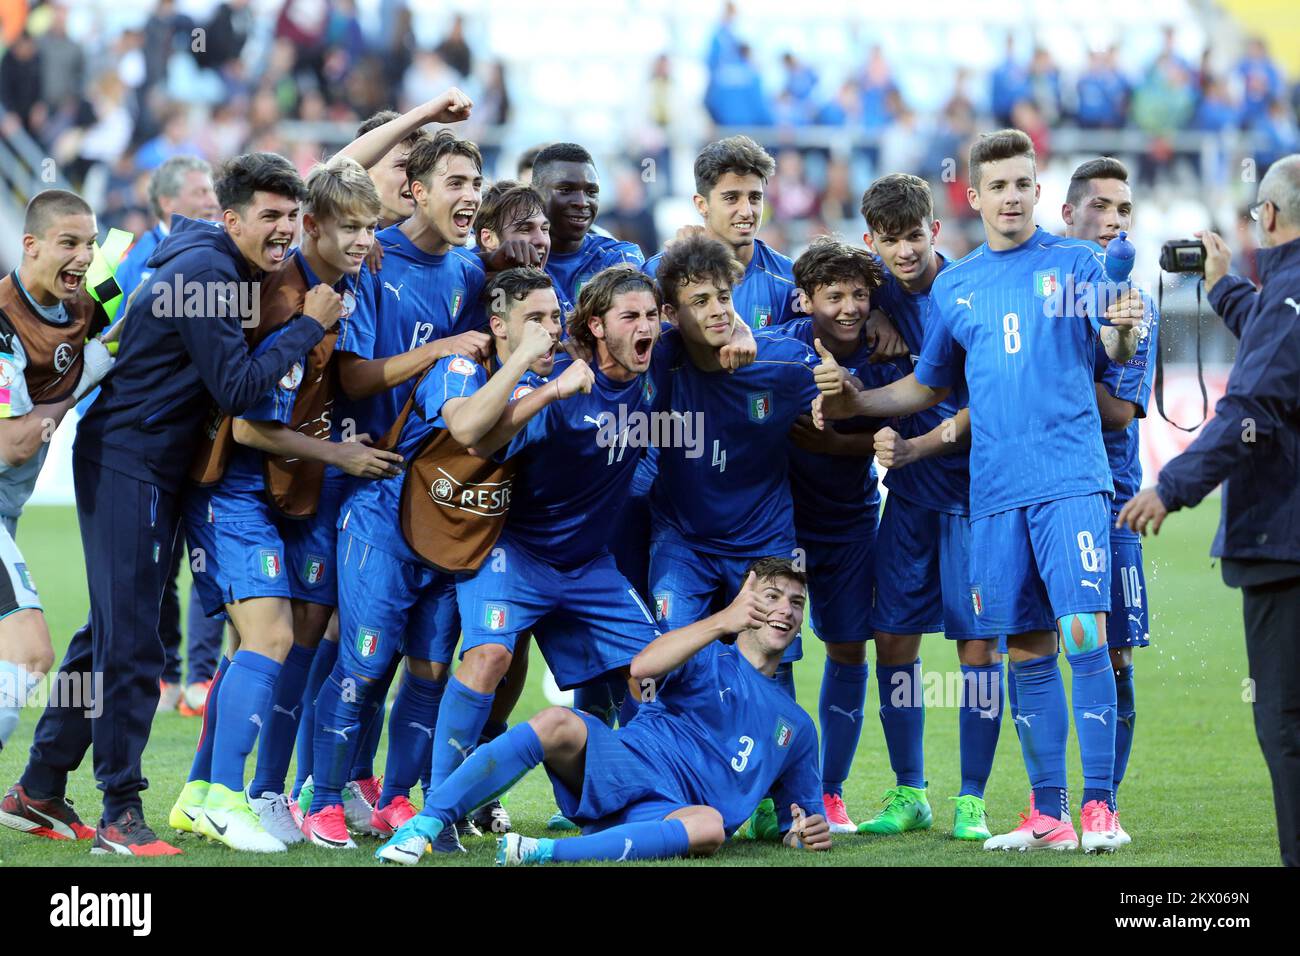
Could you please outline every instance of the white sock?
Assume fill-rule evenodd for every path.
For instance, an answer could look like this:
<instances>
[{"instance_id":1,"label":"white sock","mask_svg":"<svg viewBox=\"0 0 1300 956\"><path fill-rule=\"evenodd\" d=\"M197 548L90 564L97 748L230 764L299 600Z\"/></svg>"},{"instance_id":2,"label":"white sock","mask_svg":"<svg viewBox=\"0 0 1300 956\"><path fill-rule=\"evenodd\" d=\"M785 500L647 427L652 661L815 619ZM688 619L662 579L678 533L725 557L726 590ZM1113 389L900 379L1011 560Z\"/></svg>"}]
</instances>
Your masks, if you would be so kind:
<instances>
[{"instance_id":1,"label":"white sock","mask_svg":"<svg viewBox=\"0 0 1300 956\"><path fill-rule=\"evenodd\" d=\"M31 691L39 682L40 678L20 665L9 661L0 660L0 747L5 745L19 722L19 714Z\"/></svg>"}]
</instances>

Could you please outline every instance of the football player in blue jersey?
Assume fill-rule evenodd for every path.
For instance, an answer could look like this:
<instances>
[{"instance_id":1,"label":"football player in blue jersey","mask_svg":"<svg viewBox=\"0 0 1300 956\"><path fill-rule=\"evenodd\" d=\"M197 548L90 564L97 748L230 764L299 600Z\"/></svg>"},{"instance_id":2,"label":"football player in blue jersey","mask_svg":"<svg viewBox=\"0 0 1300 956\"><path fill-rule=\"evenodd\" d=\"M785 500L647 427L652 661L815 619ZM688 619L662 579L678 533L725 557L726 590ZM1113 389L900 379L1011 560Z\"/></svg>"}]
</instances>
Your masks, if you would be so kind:
<instances>
[{"instance_id":1,"label":"football player in blue jersey","mask_svg":"<svg viewBox=\"0 0 1300 956\"><path fill-rule=\"evenodd\" d=\"M370 687L384 680L399 656L406 656L407 670L391 715L389 759L381 796L369 822L372 830L386 836L416 813L408 796L430 759L438 712L460 627L453 574L433 568L415 553L403 527L403 484L415 479L409 471L397 481L360 485L349 498L339 542L340 655L317 700L313 805L301 827L314 844L334 848L354 848L347 829L342 793L358 740ZM458 354L444 357L416 384L409 413L404 413L394 447L408 462L422 451L437 430L445 430L458 445L491 455L551 402L589 387L590 374L581 363L573 364L548 388L560 326L560 309L549 277L537 270L507 270L497 275L486 291L495 350L491 380L485 366ZM509 407L511 419L500 422Z\"/></svg>"},{"instance_id":2,"label":"football player in blue jersey","mask_svg":"<svg viewBox=\"0 0 1300 956\"><path fill-rule=\"evenodd\" d=\"M512 267L527 267L544 268L551 250L550 224L545 214L545 202L535 188L510 180L495 182L484 194L483 202L475 221L475 236L480 254L488 273Z\"/></svg>"},{"instance_id":3,"label":"football player in blue jersey","mask_svg":"<svg viewBox=\"0 0 1300 956\"><path fill-rule=\"evenodd\" d=\"M1126 362L1118 363L1098 351L1096 367L1096 390L1106 451L1115 487L1112 509L1115 515L1137 492L1142 483L1139 422L1145 415L1151 394L1158 335L1159 312L1149 296L1144 296L1148 332L1140 341L1135 355ZM1114 788L1117 794L1131 753L1135 719L1133 648L1149 645L1148 607L1141 537L1130 529L1111 526L1111 606L1106 629L1117 692ZM1062 211L1067 236L1096 242L1104 248L1121 232L1131 229L1134 207L1126 166L1116 159L1105 157L1084 162L1073 172ZM1116 810L1116 833L1122 845L1131 841L1121 824Z\"/></svg>"},{"instance_id":4,"label":"football player in blue jersey","mask_svg":"<svg viewBox=\"0 0 1300 956\"><path fill-rule=\"evenodd\" d=\"M1051 236L1034 225L1033 212L1039 196L1032 142L1021 130L1006 130L982 136L971 148L969 202L984 220L987 242L940 274L931 289L930 325L916 373L872 392L849 389L818 401L814 417L893 416L932 407L964 379L969 390L971 422L972 604L983 636L1007 635L1019 699L1014 715L1035 795L1034 807L1013 832L986 840L985 849L1075 849L1080 844L1070 817L1066 788L1065 749L1070 714L1057 657L1058 642L1063 643L1073 671L1073 705L1085 776L1082 814L1084 851L1112 851L1118 846L1113 800L1115 686L1104 635L1109 606L1109 504L1113 491L1092 381L1097 337L1111 360L1126 362L1136 350L1143 313L1141 301L1108 283L1095 245Z\"/></svg>"},{"instance_id":5,"label":"football player in blue jersey","mask_svg":"<svg viewBox=\"0 0 1300 956\"><path fill-rule=\"evenodd\" d=\"M631 675L653 690L634 722L616 732L589 714L553 706L476 751L432 793L424 809L375 852L378 859L410 865L419 862L427 846L470 808L502 792L536 765L544 764L561 808L585 828L582 836L560 840L527 838L511 832L498 842L498 866L573 861L633 861L715 853L761 795L775 793L781 807L780 822L785 846L823 851L831 848L831 836L820 805L816 734L811 718L772 679L784 653L801 628L805 599L804 575L785 557L755 561L737 595L723 611L654 639L631 663Z\"/></svg>"},{"instance_id":6,"label":"football player in blue jersey","mask_svg":"<svg viewBox=\"0 0 1300 956\"><path fill-rule=\"evenodd\" d=\"M740 134L705 145L695 160L695 206L703 220L703 234L724 244L744 270L731 292L734 311L755 331L781 324L796 316L797 297L790 258L776 251L757 237L764 217L766 184L775 171L775 161L756 141ZM655 276L665 253L659 253L646 262L645 272Z\"/></svg>"},{"instance_id":7,"label":"football player in blue jersey","mask_svg":"<svg viewBox=\"0 0 1300 956\"><path fill-rule=\"evenodd\" d=\"M543 197L545 204L545 218L549 221L551 245L545 268L555 281L557 293L567 317L574 312L581 287L597 273L609 266L625 263L640 267L644 262L644 255L636 244L597 234L592 228L599 210L600 183L591 155L584 147L573 143L554 143L540 150L535 160L531 184Z\"/></svg>"},{"instance_id":8,"label":"football player in blue jersey","mask_svg":"<svg viewBox=\"0 0 1300 956\"><path fill-rule=\"evenodd\" d=\"M937 405L903 417L875 434L878 459L890 469L884 481L889 490L877 540L873 621L881 720L896 784L887 791L882 809L859 829L868 833L891 834L930 827L933 817L926 792L923 739L925 712L921 686L920 635L940 631L956 644L962 675L959 723L961 786L955 800L953 836L966 840L988 839L984 793L997 745L1002 719L1002 665L997 640L979 634L970 597L969 430L959 427L969 416L961 388ZM864 239L885 266L884 284L872 301L892 318L914 356L919 356L926 336L932 285L949 263L934 247L941 225L934 217L931 189L924 180L908 174L891 174L878 179L864 194L861 207L867 230Z\"/></svg>"},{"instance_id":9,"label":"football player in blue jersey","mask_svg":"<svg viewBox=\"0 0 1300 956\"><path fill-rule=\"evenodd\" d=\"M230 458L212 487L191 487L183 504L188 537L203 559L195 568L195 585L210 616L224 612L232 622L233 655L221 665L208 697L203 738L188 781L169 817L175 828L200 833L240 851L276 852L300 838L282 792L295 731L296 709L311 661L334 602L332 564L335 514L327 505L320 471L315 472L320 501L307 501L275 476L267 455L288 463L317 460L363 480L398 474L398 456L363 443L330 441L328 423L334 338L332 334L282 378L271 392L232 421ZM373 241L380 204L374 186L359 165L344 157L314 171L307 182L303 246L281 272L264 285L263 314L273 321L289 320L295 312L315 316L355 298L350 286ZM259 770L252 795L244 794L243 765L260 735ZM258 346L257 355L271 348L282 329L272 330ZM285 482L307 477L290 467ZM295 521L286 510L308 514Z\"/></svg>"},{"instance_id":10,"label":"football player in blue jersey","mask_svg":"<svg viewBox=\"0 0 1300 956\"><path fill-rule=\"evenodd\" d=\"M729 602L743 581L743 570L758 557L776 554L795 555L796 541L788 473L787 435L818 393L812 370L818 364L815 351L795 338L770 332L757 334L755 362L732 372L722 367L719 352L739 323L731 304L731 292L742 271L728 248L717 240L696 233L668 244L656 273L666 316L677 327L662 333L663 375L655 378L663 408L691 427L690 441L671 442L658 448L658 473L650 494L653 527L648 580L658 622L674 629L704 618L717 603ZM798 640L792 643L778 678L794 693L789 663L802 656Z\"/></svg>"},{"instance_id":11,"label":"football player in blue jersey","mask_svg":"<svg viewBox=\"0 0 1300 956\"><path fill-rule=\"evenodd\" d=\"M520 468L510 511L492 562L456 582L463 634L460 666L448 682L434 736L432 784L435 788L456 768L481 736L496 689L512 660L519 636L532 631L561 688L577 687L623 674L634 655L659 633L644 602L616 568L608 550L614 517L622 506L645 443L626 440L625 422L643 422L656 405L657 390L648 375L659 332L659 301L653 281L628 264L604 270L585 285L569 325L570 336L592 356L594 382L589 395L545 409L499 454L515 457ZM562 375L571 360L561 355L555 369Z\"/></svg>"},{"instance_id":12,"label":"football player in blue jersey","mask_svg":"<svg viewBox=\"0 0 1300 956\"><path fill-rule=\"evenodd\" d=\"M414 213L416 204L411 191L407 170L408 157L416 145L430 138L431 134L422 128L431 123L451 124L467 120L472 112L472 100L457 88L450 88L441 95L402 114L387 110L376 113L360 125L355 139L337 154L355 159L368 171L378 190L383 207L379 224L381 229L400 223Z\"/></svg>"},{"instance_id":13,"label":"football player in blue jersey","mask_svg":"<svg viewBox=\"0 0 1300 956\"><path fill-rule=\"evenodd\" d=\"M341 391L336 417L341 432L383 436L392 425L418 377L441 358L457 353L478 361L486 357L491 338L481 330L485 322L480 297L486 275L477 255L465 248L481 198L481 157L476 145L442 129L436 135L417 142L407 157L407 176L416 209L409 218L376 234L386 251L378 273L363 272L356 312L341 324L337 348ZM372 713L345 796L350 822L359 829L368 827L381 787L371 765L378 746L387 682L376 683L370 709ZM333 642L317 654L322 668L339 645Z\"/></svg>"},{"instance_id":14,"label":"football player in blue jersey","mask_svg":"<svg viewBox=\"0 0 1300 956\"><path fill-rule=\"evenodd\" d=\"M825 645L826 655L819 704L823 798L831 832L855 832L842 798L860 736L867 684L866 643L871 635L870 616L880 498L874 464L873 430L880 424L866 421L842 422L832 429L816 430L807 415L800 415L790 435L790 480L797 542L806 562L812 629ZM863 331L882 279L881 267L870 253L830 237L818 237L793 265L802 312L808 315L780 326L774 334L788 335L810 349L829 351L842 367L868 385L885 385L911 371L894 364L870 364L871 351Z\"/></svg>"}]
</instances>

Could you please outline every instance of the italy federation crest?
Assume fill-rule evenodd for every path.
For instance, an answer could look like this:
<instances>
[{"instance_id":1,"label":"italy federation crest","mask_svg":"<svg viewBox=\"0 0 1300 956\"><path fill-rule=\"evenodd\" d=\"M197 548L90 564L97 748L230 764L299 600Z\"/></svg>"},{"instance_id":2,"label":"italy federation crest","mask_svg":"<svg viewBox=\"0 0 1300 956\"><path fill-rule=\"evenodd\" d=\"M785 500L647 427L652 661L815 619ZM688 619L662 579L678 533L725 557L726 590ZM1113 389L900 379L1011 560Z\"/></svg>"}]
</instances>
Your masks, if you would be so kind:
<instances>
[{"instance_id":1,"label":"italy federation crest","mask_svg":"<svg viewBox=\"0 0 1300 956\"><path fill-rule=\"evenodd\" d=\"M748 414L751 421L758 422L763 422L771 416L773 409L772 393L768 391L752 393L748 396Z\"/></svg>"}]
</instances>

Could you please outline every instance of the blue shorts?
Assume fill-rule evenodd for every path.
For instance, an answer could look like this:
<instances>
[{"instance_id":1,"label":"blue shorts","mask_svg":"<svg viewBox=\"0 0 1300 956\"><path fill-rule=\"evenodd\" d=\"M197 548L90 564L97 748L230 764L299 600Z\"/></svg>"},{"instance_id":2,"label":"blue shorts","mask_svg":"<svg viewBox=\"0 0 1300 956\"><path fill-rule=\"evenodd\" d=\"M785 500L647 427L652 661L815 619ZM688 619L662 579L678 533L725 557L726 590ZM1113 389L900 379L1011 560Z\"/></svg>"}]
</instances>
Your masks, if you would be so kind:
<instances>
[{"instance_id":1,"label":"blue shorts","mask_svg":"<svg viewBox=\"0 0 1300 956\"><path fill-rule=\"evenodd\" d=\"M459 631L454 578L418 563L403 560L343 530L338 537L339 665L344 673L370 681L381 678L398 655L444 664L451 663Z\"/></svg>"},{"instance_id":2,"label":"blue shorts","mask_svg":"<svg viewBox=\"0 0 1300 956\"><path fill-rule=\"evenodd\" d=\"M661 820L675 811L693 804L676 790L670 775L661 772L623 743L619 733L589 714L577 712L587 725L587 742L585 750L582 793L575 793L547 767L559 810L564 816L583 827L584 832L593 832L628 823Z\"/></svg>"},{"instance_id":3,"label":"blue shorts","mask_svg":"<svg viewBox=\"0 0 1300 956\"><path fill-rule=\"evenodd\" d=\"M586 564L567 571L552 567L515 543L507 533L502 535L493 554L475 574L458 576L456 588L463 633L461 656L473 647L489 644L503 645L513 653L519 635L531 632L560 688L570 689L627 666L639 651L661 634L645 604L617 567L609 551L603 551Z\"/></svg>"},{"instance_id":4,"label":"blue shorts","mask_svg":"<svg viewBox=\"0 0 1300 956\"><path fill-rule=\"evenodd\" d=\"M825 643L849 643L867 641L872 635L870 617L875 555L875 533L868 540L845 542L799 542L805 553L810 624L815 635Z\"/></svg>"},{"instance_id":5,"label":"blue shorts","mask_svg":"<svg viewBox=\"0 0 1300 956\"><path fill-rule=\"evenodd\" d=\"M1149 624L1141 537L1130 531L1111 529L1111 605L1107 625L1108 645L1113 648L1149 646Z\"/></svg>"},{"instance_id":6,"label":"blue shorts","mask_svg":"<svg viewBox=\"0 0 1300 956\"><path fill-rule=\"evenodd\" d=\"M193 489L186 495L183 513L190 565L196 590L205 614L210 617L222 617L226 605L257 597L293 598L292 576L286 570L286 547L279 528L268 506L259 502L230 517L215 519L209 505L210 493L201 489Z\"/></svg>"},{"instance_id":7,"label":"blue shorts","mask_svg":"<svg viewBox=\"0 0 1300 956\"><path fill-rule=\"evenodd\" d=\"M987 637L1057 629L1056 621L1068 615L1110 611L1110 495L1099 493L1038 503L971 520L972 582L970 593L980 632Z\"/></svg>"},{"instance_id":8,"label":"blue shorts","mask_svg":"<svg viewBox=\"0 0 1300 956\"><path fill-rule=\"evenodd\" d=\"M909 501L897 494L887 496L877 539L875 571L875 594L871 622L874 630L890 634L905 635L943 632L948 639L967 640L986 637L977 626L972 597L970 553L971 542L970 520L967 516L944 513Z\"/></svg>"},{"instance_id":9,"label":"blue shorts","mask_svg":"<svg viewBox=\"0 0 1300 956\"><path fill-rule=\"evenodd\" d=\"M297 520L278 517L277 522L286 551L286 560L290 573L292 596L297 600L333 607L337 606L337 579L335 558L337 537L337 522L342 489L341 484L327 480L323 485L316 515L310 518Z\"/></svg>"},{"instance_id":10,"label":"blue shorts","mask_svg":"<svg viewBox=\"0 0 1300 956\"><path fill-rule=\"evenodd\" d=\"M738 556L713 553L695 549L670 528L657 528L650 549L650 588L656 620L665 632L692 624L723 608L733 600L742 585L749 566L765 554ZM797 637L783 655L782 663L800 660L802 656L801 638Z\"/></svg>"}]
</instances>

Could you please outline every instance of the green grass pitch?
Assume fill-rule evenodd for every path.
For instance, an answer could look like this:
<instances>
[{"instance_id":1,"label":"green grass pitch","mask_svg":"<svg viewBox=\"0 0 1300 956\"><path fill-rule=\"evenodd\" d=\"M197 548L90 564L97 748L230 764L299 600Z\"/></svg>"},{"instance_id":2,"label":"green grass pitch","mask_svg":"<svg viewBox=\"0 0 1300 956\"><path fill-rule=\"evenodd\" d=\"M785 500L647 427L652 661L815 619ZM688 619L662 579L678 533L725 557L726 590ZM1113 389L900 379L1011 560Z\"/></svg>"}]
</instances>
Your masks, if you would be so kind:
<instances>
[{"instance_id":1,"label":"green grass pitch","mask_svg":"<svg viewBox=\"0 0 1300 956\"><path fill-rule=\"evenodd\" d=\"M710 861L672 861L675 866L831 865L1170 866L1275 865L1278 855L1269 781L1254 735L1247 688L1239 593L1226 588L1206 555L1219 511L1214 499L1196 510L1171 516L1161 537L1146 541L1147 576L1152 615L1153 646L1135 653L1137 718L1134 752L1119 798L1123 819L1135 842L1110 858L1087 858L1080 854L999 854L950 839L951 803L959 784L956 710L946 706L927 710L926 755L935 825L930 831L891 837L838 836L831 854L798 853L773 845L729 844ZM58 654L87 614L87 599L80 542L73 508L31 507L22 518L18 539L41 593ZM239 854L191 835L177 837L185 856L141 863L89 856L87 845L32 839L0 827L0 861L9 866L376 865L370 854L377 842L362 837L357 853L336 852L300 845L272 857ZM144 761L150 788L143 795L147 816L163 836L169 807L185 779L200 722L171 714L158 717ZM873 671L863 734L845 796L855 821L868 817L893 781L875 711L878 701ZM994 832L1010 829L1027 803L1027 781L1014 731L1005 719L987 799ZM535 770L513 789L507 803L518 831L538 836L554 807L545 773ZM20 774L38 713L29 711L0 759L0 787L7 787ZM823 656L819 641L805 637L806 658L796 669L800 702L815 713ZM88 823L95 823L100 804L88 760L72 779L69 794ZM930 636L922 646L925 671L956 669L955 651L941 636ZM469 855L459 860L429 859L423 865L490 865L495 841L485 838L468 842ZM515 716L523 718L546 706L536 668ZM1072 798L1076 805L1081 786L1078 752L1072 735L1069 766Z\"/></svg>"}]
</instances>

